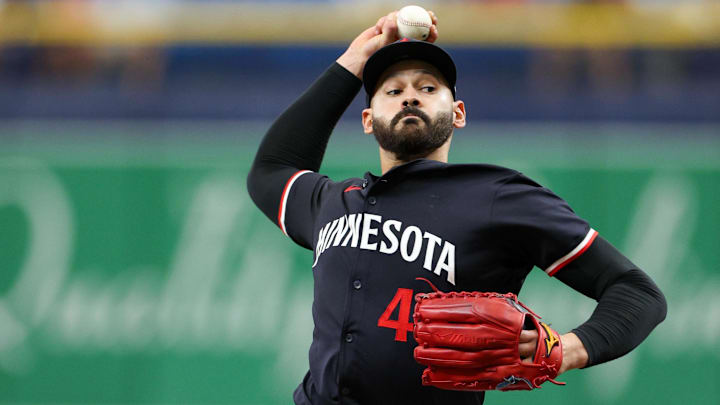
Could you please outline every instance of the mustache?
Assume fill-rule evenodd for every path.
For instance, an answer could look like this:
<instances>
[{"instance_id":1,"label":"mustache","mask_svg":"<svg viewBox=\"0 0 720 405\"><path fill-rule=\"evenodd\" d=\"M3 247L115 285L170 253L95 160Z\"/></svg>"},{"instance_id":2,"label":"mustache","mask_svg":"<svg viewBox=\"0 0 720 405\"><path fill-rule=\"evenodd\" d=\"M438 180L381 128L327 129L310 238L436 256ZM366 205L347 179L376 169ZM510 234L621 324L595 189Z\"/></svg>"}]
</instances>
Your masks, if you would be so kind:
<instances>
[{"instance_id":1,"label":"mustache","mask_svg":"<svg viewBox=\"0 0 720 405\"><path fill-rule=\"evenodd\" d=\"M423 120L427 124L425 125L430 125L431 121L429 116L417 107L412 106L408 106L395 115L390 123L390 128L394 128L399 121L403 118L409 115L413 115Z\"/></svg>"}]
</instances>

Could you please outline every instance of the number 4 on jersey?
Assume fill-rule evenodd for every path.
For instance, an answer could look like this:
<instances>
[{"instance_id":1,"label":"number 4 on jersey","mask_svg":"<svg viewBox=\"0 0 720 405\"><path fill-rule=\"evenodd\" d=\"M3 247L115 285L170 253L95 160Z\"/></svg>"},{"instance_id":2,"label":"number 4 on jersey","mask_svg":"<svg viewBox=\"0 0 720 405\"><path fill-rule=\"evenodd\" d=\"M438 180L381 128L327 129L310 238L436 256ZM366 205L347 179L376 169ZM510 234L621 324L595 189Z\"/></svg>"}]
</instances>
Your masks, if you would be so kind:
<instances>
[{"instance_id":1,"label":"number 4 on jersey","mask_svg":"<svg viewBox=\"0 0 720 405\"><path fill-rule=\"evenodd\" d=\"M403 288L399 288L394 297L378 320L378 327L384 327L396 330L395 341L407 342L407 333L412 331L414 326L413 322L408 321L413 299L413 290ZM391 320L390 316L399 305L398 320Z\"/></svg>"}]
</instances>

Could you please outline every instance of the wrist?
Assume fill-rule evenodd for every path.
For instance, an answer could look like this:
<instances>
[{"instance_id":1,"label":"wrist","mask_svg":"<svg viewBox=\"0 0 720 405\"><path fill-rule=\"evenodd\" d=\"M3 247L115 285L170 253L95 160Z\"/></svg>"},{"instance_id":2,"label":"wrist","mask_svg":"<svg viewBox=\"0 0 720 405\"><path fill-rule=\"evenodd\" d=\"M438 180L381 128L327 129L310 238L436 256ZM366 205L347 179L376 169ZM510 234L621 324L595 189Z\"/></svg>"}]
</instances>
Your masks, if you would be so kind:
<instances>
[{"instance_id":1,"label":"wrist","mask_svg":"<svg viewBox=\"0 0 720 405\"><path fill-rule=\"evenodd\" d=\"M346 51L335 61L340 65L360 79L362 79L362 74L366 60L352 52Z\"/></svg>"},{"instance_id":2,"label":"wrist","mask_svg":"<svg viewBox=\"0 0 720 405\"><path fill-rule=\"evenodd\" d=\"M563 360L558 374L561 374L572 369L586 367L588 360L588 354L581 340L574 333L570 332L560 336L563 352Z\"/></svg>"}]
</instances>

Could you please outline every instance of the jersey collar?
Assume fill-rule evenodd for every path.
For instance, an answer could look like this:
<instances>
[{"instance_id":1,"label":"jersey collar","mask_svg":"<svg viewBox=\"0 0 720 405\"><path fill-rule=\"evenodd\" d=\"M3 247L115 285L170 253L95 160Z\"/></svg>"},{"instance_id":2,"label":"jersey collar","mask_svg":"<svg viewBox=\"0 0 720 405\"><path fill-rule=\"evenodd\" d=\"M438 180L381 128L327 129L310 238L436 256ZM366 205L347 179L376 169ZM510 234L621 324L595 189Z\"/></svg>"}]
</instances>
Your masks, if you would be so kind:
<instances>
[{"instance_id":1,"label":"jersey collar","mask_svg":"<svg viewBox=\"0 0 720 405\"><path fill-rule=\"evenodd\" d=\"M364 177L368 182L370 186L378 182L387 182L399 180L410 174L427 170L446 166L447 164L439 161L422 158L421 159L417 159L392 168L382 176L377 176L369 171L365 173Z\"/></svg>"}]
</instances>

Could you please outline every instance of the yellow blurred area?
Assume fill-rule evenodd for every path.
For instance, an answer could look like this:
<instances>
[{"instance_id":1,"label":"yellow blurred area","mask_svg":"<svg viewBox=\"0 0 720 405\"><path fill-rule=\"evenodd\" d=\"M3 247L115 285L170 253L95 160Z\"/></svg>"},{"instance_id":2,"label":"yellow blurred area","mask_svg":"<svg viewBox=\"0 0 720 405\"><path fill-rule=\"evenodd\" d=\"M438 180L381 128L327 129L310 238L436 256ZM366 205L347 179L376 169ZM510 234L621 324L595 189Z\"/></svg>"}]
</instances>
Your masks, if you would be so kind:
<instances>
[{"instance_id":1,"label":"yellow blurred area","mask_svg":"<svg viewBox=\"0 0 720 405\"><path fill-rule=\"evenodd\" d=\"M219 2L85 1L58 0L52 1L0 3L0 44L118 46L151 46L171 44L260 44L277 43L290 44L319 42L330 43L346 43L389 11L389 7L376 3L328 3L324 4ZM674 3L576 4L468 3L435 4L430 7L438 16L442 44L467 44L491 46L588 47L703 47L720 45L720 1L680 2Z\"/></svg>"}]
</instances>

